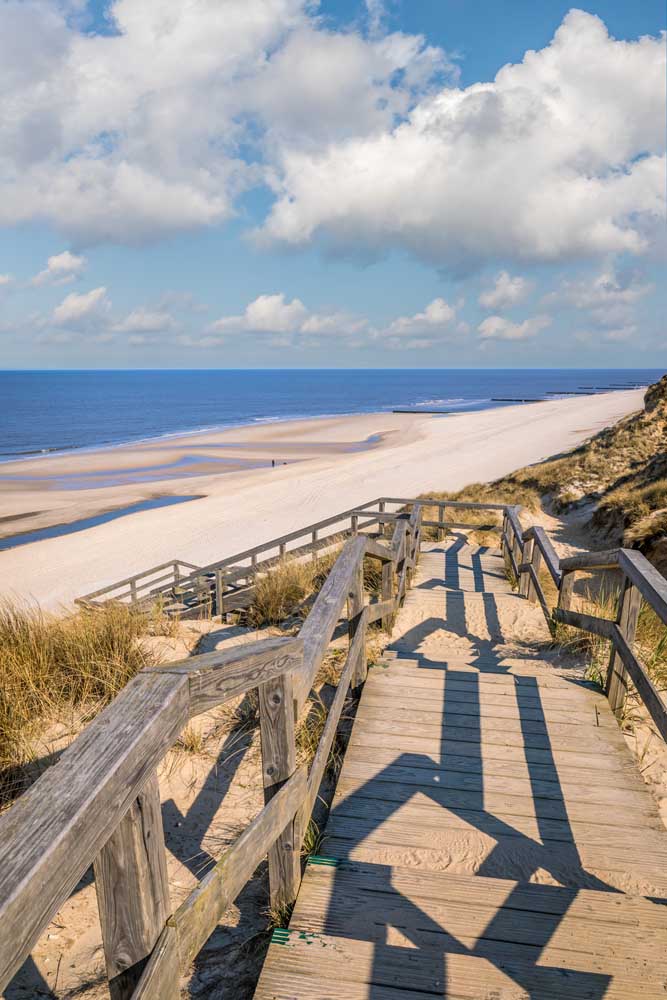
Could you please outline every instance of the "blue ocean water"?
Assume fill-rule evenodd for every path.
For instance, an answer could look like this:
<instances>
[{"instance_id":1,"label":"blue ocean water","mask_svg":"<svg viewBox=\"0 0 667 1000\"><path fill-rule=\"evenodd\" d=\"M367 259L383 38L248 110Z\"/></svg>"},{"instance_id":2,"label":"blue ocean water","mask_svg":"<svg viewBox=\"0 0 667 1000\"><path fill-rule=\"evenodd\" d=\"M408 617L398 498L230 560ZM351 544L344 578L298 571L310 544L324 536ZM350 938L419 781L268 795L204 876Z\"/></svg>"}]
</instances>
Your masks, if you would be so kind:
<instances>
[{"instance_id":1,"label":"blue ocean water","mask_svg":"<svg viewBox=\"0 0 667 1000\"><path fill-rule=\"evenodd\" d=\"M436 369L366 370L258 370L0 371L0 461L79 448L99 447L196 430L246 424L263 421L408 408L472 411L506 404L492 401L496 398L548 398L548 394L652 383L664 373L658 369L571 370L442 370Z\"/></svg>"}]
</instances>

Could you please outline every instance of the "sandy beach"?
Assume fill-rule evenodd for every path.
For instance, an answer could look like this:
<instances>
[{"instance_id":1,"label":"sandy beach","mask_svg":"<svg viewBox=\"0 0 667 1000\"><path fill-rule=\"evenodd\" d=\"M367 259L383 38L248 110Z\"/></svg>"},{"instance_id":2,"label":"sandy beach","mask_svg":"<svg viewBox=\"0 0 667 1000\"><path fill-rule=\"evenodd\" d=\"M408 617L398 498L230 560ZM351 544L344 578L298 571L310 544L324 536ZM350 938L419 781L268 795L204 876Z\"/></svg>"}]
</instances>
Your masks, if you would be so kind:
<instances>
[{"instance_id":1,"label":"sandy beach","mask_svg":"<svg viewBox=\"0 0 667 1000\"><path fill-rule=\"evenodd\" d=\"M470 482L491 479L579 444L597 431L641 407L643 392L634 390L542 402L450 416L402 415L386 413L263 424L138 443L128 446L6 463L0 469L0 538L92 517L156 498L194 496L199 499L129 514L84 530L0 551L0 594L32 599L52 610L69 604L75 597L174 557L203 565L383 494L409 496L430 490L459 488Z\"/></svg>"}]
</instances>

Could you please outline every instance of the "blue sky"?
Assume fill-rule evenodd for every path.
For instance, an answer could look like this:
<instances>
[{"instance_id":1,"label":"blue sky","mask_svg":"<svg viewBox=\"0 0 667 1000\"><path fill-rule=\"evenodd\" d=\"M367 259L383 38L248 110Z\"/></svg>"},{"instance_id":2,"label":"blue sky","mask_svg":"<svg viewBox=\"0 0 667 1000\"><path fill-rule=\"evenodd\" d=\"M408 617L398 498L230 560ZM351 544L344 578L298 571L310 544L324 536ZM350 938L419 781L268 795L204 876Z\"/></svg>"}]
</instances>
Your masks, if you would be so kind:
<instances>
[{"instance_id":1,"label":"blue sky","mask_svg":"<svg viewBox=\"0 0 667 1000\"><path fill-rule=\"evenodd\" d=\"M594 2L579 10L557 2L357 0L206 0L186 6L174 0L128 0L84 6L77 0L1 0L0 19L0 362L3 367L350 367L661 366L667 356L665 284L665 18L663 2Z\"/></svg>"}]
</instances>

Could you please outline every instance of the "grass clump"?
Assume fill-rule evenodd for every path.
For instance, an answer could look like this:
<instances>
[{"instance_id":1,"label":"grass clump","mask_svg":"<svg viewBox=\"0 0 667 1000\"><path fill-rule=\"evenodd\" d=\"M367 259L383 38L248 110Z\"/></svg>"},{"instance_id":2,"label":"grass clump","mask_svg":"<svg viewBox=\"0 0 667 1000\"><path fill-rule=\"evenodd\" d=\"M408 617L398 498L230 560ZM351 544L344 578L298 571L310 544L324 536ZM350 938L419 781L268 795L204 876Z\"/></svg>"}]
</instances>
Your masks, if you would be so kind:
<instances>
[{"instance_id":1,"label":"grass clump","mask_svg":"<svg viewBox=\"0 0 667 1000\"><path fill-rule=\"evenodd\" d=\"M99 609L83 609L62 619L47 615L36 606L5 601L0 604L0 805L5 804L28 786L30 778L27 768L36 758L34 741L51 723L60 722L74 711L86 722L119 692L135 674L150 662L150 656L139 640L145 629L145 621L139 613L124 605L111 604Z\"/></svg>"}]
</instances>

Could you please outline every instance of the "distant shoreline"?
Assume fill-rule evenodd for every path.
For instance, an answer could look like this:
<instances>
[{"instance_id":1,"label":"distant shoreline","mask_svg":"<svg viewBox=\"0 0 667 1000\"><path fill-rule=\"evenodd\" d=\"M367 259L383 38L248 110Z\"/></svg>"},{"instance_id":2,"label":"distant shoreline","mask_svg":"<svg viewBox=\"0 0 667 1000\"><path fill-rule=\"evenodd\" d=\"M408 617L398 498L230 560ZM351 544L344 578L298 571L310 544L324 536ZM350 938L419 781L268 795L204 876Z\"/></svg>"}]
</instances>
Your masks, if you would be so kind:
<instances>
[{"instance_id":1,"label":"distant shoreline","mask_svg":"<svg viewBox=\"0 0 667 1000\"><path fill-rule=\"evenodd\" d=\"M441 417L385 413L257 424L215 433L193 434L115 450L115 472L126 477L119 485L94 487L95 478L108 475L109 451L73 452L49 460L54 476L88 477L84 488L35 488L28 483L0 483L0 525L8 536L97 518L93 526L0 551L0 592L30 598L53 610L68 604L76 597L170 559L178 558L201 566L381 495L414 495L435 490L457 489L471 482L488 481L582 443L587 438L642 406L643 391L634 390L545 401ZM200 475L145 483L133 475L153 462L177 462L195 443L204 460ZM243 468L221 475L213 459L228 447L240 460L262 460L262 467ZM202 498L195 503L178 502L150 509L131 506L159 496L181 497L195 494ZM99 515L133 508L111 519Z\"/></svg>"}]
</instances>

